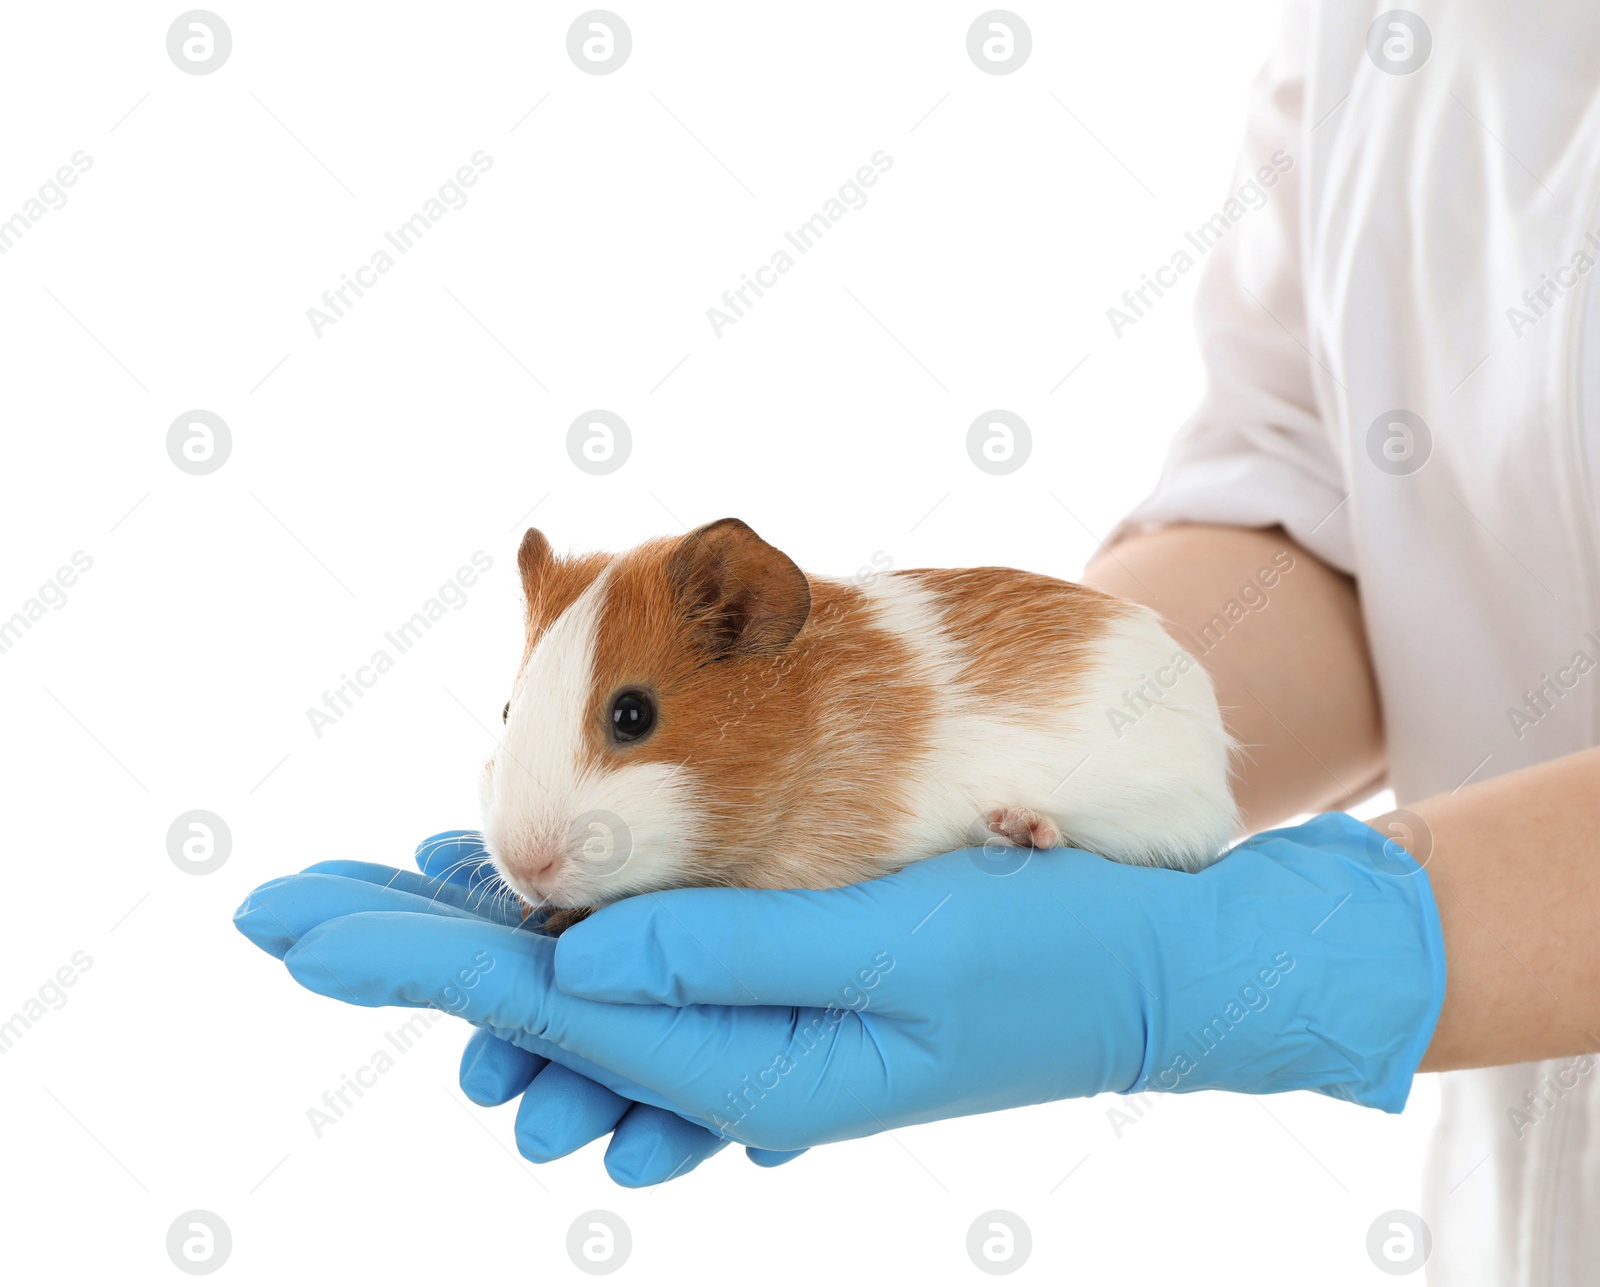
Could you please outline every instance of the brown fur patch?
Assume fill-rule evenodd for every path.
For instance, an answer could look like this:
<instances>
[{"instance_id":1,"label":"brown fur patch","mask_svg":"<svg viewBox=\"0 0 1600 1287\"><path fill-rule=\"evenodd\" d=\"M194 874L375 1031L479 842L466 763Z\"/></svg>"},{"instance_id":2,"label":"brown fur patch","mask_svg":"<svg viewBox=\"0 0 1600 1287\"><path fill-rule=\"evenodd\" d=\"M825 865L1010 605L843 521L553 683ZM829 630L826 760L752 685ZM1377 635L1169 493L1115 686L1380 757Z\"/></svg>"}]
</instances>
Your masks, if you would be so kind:
<instances>
[{"instance_id":1,"label":"brown fur patch","mask_svg":"<svg viewBox=\"0 0 1600 1287\"><path fill-rule=\"evenodd\" d=\"M564 556L555 555L542 533L535 529L528 529L519 548L518 559L526 603L525 616L526 637L522 666L526 664L541 636L576 600L612 561L615 556L604 553Z\"/></svg>"},{"instance_id":2,"label":"brown fur patch","mask_svg":"<svg viewBox=\"0 0 1600 1287\"><path fill-rule=\"evenodd\" d=\"M1088 656L1110 620L1128 609L1121 601L1084 586L1010 568L984 567L959 569L913 569L897 573L925 587L936 596L944 628L966 659L959 678L963 687L980 696L1010 704L1026 705L1039 703L1042 690L1067 691L1083 673Z\"/></svg>"},{"instance_id":3,"label":"brown fur patch","mask_svg":"<svg viewBox=\"0 0 1600 1287\"><path fill-rule=\"evenodd\" d=\"M666 568L674 543L656 540L619 559L613 566L601 611L591 703L593 752L606 759L674 765L690 777L709 840L683 878L688 883L824 888L860 879L860 853L873 845L861 830L876 821L886 835L908 807L903 790L908 763L926 747L936 692L913 674L911 652L898 638L876 626L866 598L856 588L810 578L811 612L793 641L773 655L714 655L680 606ZM656 698L655 730L639 743L612 744L605 721L613 695L626 688L644 689Z\"/></svg>"}]
</instances>

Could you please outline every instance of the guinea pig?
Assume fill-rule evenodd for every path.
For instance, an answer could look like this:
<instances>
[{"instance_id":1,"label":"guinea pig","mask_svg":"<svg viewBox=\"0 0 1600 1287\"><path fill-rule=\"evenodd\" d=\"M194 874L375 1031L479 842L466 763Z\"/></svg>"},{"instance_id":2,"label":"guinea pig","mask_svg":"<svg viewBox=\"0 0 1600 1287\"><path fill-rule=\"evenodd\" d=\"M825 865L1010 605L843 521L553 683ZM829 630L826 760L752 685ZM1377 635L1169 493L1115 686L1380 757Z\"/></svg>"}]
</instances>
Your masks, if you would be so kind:
<instances>
[{"instance_id":1,"label":"guinea pig","mask_svg":"<svg viewBox=\"0 0 1600 1287\"><path fill-rule=\"evenodd\" d=\"M556 932L595 907L625 896L674 886L835 887L886 875L917 859L990 842L1039 849L1071 845L1119 862L1198 870L1218 858L1238 823L1229 783L1230 743L1205 669L1171 638L1154 612L1073 583L998 567L890 571L859 581L809 576L739 519L724 518L677 538L655 538L626 553L558 557L541 531L527 530L517 555L527 605L525 653L503 714L504 738L482 773L485 846L503 882L530 908L556 909L546 927Z\"/></svg>"}]
</instances>

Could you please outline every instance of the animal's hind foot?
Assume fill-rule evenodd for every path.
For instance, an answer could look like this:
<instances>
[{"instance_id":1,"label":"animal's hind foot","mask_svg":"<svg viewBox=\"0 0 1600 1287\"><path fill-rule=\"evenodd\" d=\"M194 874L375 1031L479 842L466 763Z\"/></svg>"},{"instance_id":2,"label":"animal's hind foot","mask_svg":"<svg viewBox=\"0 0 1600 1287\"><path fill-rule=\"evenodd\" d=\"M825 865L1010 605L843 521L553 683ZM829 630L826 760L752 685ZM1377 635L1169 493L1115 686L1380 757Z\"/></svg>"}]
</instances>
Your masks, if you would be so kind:
<instances>
[{"instance_id":1,"label":"animal's hind foot","mask_svg":"<svg viewBox=\"0 0 1600 1287\"><path fill-rule=\"evenodd\" d=\"M1053 820L1032 810L1012 807L991 810L985 816L985 824L990 831L1018 847L1041 849L1054 848L1062 843L1062 835Z\"/></svg>"}]
</instances>

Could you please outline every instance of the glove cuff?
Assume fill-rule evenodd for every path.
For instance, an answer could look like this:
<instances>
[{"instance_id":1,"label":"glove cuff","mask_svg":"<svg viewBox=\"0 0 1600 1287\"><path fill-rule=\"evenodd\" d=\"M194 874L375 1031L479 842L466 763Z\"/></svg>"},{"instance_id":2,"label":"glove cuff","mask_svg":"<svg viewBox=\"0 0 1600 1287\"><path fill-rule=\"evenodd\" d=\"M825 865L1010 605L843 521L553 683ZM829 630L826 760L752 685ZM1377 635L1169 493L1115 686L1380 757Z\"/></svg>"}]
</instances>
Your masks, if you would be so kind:
<instances>
[{"instance_id":1,"label":"glove cuff","mask_svg":"<svg viewBox=\"0 0 1600 1287\"><path fill-rule=\"evenodd\" d=\"M1129 1091L1226 1089L1256 1094L1305 1089L1389 1112L1401 1112L1440 1015L1446 984L1445 941L1427 872L1398 843L1343 813L1329 813L1301 825L1256 835L1191 880L1199 884L1158 915L1169 974L1153 1012L1144 1066Z\"/></svg>"}]
</instances>

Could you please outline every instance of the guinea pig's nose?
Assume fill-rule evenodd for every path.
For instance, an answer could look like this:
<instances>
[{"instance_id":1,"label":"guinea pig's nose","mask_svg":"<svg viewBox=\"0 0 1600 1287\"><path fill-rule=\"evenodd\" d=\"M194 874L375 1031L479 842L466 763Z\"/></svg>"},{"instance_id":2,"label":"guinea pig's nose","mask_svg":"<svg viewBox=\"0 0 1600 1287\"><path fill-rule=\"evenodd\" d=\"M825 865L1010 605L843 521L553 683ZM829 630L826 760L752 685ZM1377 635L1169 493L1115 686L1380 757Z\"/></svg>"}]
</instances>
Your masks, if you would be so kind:
<instances>
[{"instance_id":1,"label":"guinea pig's nose","mask_svg":"<svg viewBox=\"0 0 1600 1287\"><path fill-rule=\"evenodd\" d=\"M530 847L515 855L512 864L513 871L528 882L538 885L554 876L561 860L561 853L553 846Z\"/></svg>"}]
</instances>

